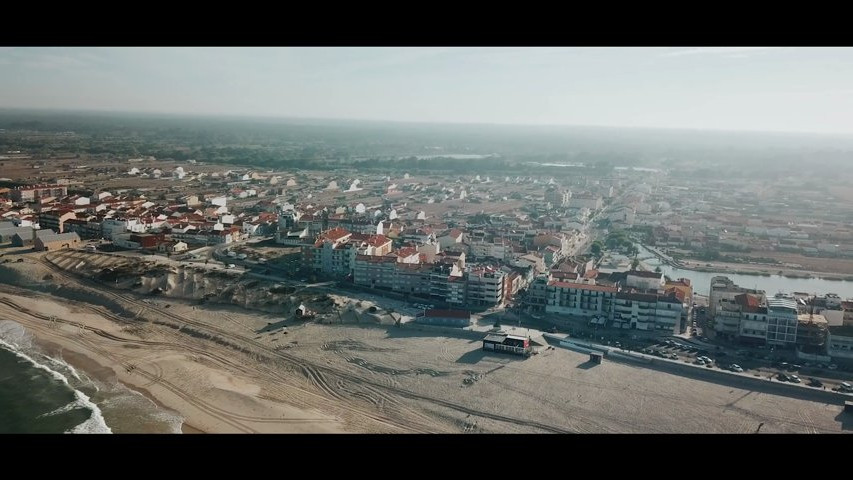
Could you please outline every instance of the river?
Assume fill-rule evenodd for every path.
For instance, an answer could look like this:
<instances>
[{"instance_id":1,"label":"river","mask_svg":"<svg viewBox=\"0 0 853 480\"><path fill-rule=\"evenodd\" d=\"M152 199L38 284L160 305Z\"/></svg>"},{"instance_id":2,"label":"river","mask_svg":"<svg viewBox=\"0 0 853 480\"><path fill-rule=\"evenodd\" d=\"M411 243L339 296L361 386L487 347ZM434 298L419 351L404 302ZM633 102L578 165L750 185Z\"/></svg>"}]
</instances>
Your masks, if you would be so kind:
<instances>
[{"instance_id":1,"label":"river","mask_svg":"<svg viewBox=\"0 0 853 480\"><path fill-rule=\"evenodd\" d=\"M691 280L694 292L704 295L708 295L710 291L710 282L713 277L723 275L729 278L740 286L748 288L756 288L764 290L770 295L780 292L790 293L795 292L803 292L821 295L828 293L835 293L844 298L853 298L853 282L829 280L818 278L791 278L778 275L767 276L709 272L702 272L677 268L664 264L650 252L639 244L640 254L639 259L653 268L659 266L664 274L673 279L682 278L687 278Z\"/></svg>"}]
</instances>

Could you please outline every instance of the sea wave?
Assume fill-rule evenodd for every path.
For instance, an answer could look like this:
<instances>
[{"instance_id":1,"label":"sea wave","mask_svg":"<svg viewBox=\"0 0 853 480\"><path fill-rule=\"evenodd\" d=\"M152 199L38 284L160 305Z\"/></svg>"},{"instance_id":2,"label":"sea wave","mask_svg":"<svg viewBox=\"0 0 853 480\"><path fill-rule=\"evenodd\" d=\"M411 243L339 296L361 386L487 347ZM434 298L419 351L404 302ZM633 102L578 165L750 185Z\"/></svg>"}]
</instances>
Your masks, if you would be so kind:
<instances>
[{"instance_id":1,"label":"sea wave","mask_svg":"<svg viewBox=\"0 0 853 480\"><path fill-rule=\"evenodd\" d=\"M142 393L126 385L117 382L110 390L115 393L121 393L111 397L102 405L106 411L119 410L125 412L131 411L136 412L145 412L149 417L154 419L160 425L165 426L165 432L157 428L156 433L182 433L182 426L184 422L184 417L179 413L169 409L165 409L159 405L150 398Z\"/></svg>"},{"instance_id":2,"label":"sea wave","mask_svg":"<svg viewBox=\"0 0 853 480\"><path fill-rule=\"evenodd\" d=\"M65 384L73 393L75 397L75 401L59 409L64 409L68 407L65 411L81 407L87 409L91 412L89 418L66 433L113 433L106 423L99 407L85 394L71 385L65 375L39 362L23 351L15 339L24 339L28 338L10 323L17 325L23 329L20 325L9 321L2 321L0 327L0 346L28 362L36 368L43 370L57 380Z\"/></svg>"},{"instance_id":3,"label":"sea wave","mask_svg":"<svg viewBox=\"0 0 853 480\"><path fill-rule=\"evenodd\" d=\"M51 357L47 355L42 355L42 358L68 371L76 380L81 381L85 381L80 375L75 368L60 358L59 359Z\"/></svg>"}]
</instances>

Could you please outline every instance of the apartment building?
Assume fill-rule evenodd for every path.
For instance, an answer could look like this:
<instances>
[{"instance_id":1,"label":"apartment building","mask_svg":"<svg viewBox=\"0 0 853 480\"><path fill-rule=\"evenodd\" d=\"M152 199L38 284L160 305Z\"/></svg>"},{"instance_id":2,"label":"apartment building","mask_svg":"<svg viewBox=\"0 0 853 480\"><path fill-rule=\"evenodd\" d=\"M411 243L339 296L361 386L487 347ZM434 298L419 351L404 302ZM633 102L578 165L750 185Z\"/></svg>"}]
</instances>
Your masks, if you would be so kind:
<instances>
[{"instance_id":1,"label":"apartment building","mask_svg":"<svg viewBox=\"0 0 853 480\"><path fill-rule=\"evenodd\" d=\"M41 199L51 197L62 197L67 195L67 186L63 185L57 185L50 184L46 185L36 185L21 187L11 190L10 197L13 201L18 202L27 203L34 202Z\"/></svg>"},{"instance_id":2,"label":"apartment building","mask_svg":"<svg viewBox=\"0 0 853 480\"><path fill-rule=\"evenodd\" d=\"M449 262L440 262L435 265L430 275L430 296L437 299L452 305L465 305L467 298L466 282L464 277L464 273L457 263Z\"/></svg>"},{"instance_id":3,"label":"apartment building","mask_svg":"<svg viewBox=\"0 0 853 480\"><path fill-rule=\"evenodd\" d=\"M319 236L314 244L303 246L303 253L306 265L310 266L315 271L330 275L346 276L352 274L357 250L347 243L352 234L343 228L336 228L327 231Z\"/></svg>"},{"instance_id":4,"label":"apartment building","mask_svg":"<svg viewBox=\"0 0 853 480\"><path fill-rule=\"evenodd\" d=\"M546 283L544 312L586 317L603 317L608 320L612 319L612 310L613 300L617 292L617 287L604 286L552 280ZM533 295L531 300L537 300L542 293L531 291ZM538 277L534 284L541 282ZM534 289L541 291L541 287Z\"/></svg>"},{"instance_id":5,"label":"apartment building","mask_svg":"<svg viewBox=\"0 0 853 480\"><path fill-rule=\"evenodd\" d=\"M474 306L491 306L503 304L504 299L504 282L506 274L500 270L490 267L476 267L467 272L466 280L467 298L467 304Z\"/></svg>"},{"instance_id":6,"label":"apartment building","mask_svg":"<svg viewBox=\"0 0 853 480\"><path fill-rule=\"evenodd\" d=\"M49 229L59 233L64 233L64 223L69 220L76 219L76 214L71 210L52 210L54 211L43 212L39 214L39 223L42 229Z\"/></svg>"},{"instance_id":7,"label":"apartment building","mask_svg":"<svg viewBox=\"0 0 853 480\"><path fill-rule=\"evenodd\" d=\"M499 238L491 241L483 239L474 239L469 242L469 252L472 257L477 258L484 258L507 259L512 257L512 246L510 240Z\"/></svg>"},{"instance_id":8,"label":"apartment building","mask_svg":"<svg viewBox=\"0 0 853 480\"><path fill-rule=\"evenodd\" d=\"M570 205L572 208L579 209L586 208L593 211L603 208L603 200L601 196L593 194L580 194L572 197Z\"/></svg>"},{"instance_id":9,"label":"apartment building","mask_svg":"<svg viewBox=\"0 0 853 480\"><path fill-rule=\"evenodd\" d=\"M785 347L793 346L795 344L797 335L798 315L797 303L790 298L767 298L768 315L767 334L767 343L773 345Z\"/></svg>"},{"instance_id":10,"label":"apartment building","mask_svg":"<svg viewBox=\"0 0 853 480\"><path fill-rule=\"evenodd\" d=\"M549 295L548 289L549 277L548 275L539 275L530 282L524 298L524 305L526 310L533 312L545 312L548 305Z\"/></svg>"},{"instance_id":11,"label":"apartment building","mask_svg":"<svg viewBox=\"0 0 853 480\"><path fill-rule=\"evenodd\" d=\"M828 327L827 347L827 354L834 359L838 359L853 360L853 326L846 325L840 326L832 326Z\"/></svg>"},{"instance_id":12,"label":"apartment building","mask_svg":"<svg viewBox=\"0 0 853 480\"><path fill-rule=\"evenodd\" d=\"M572 195L569 190L565 190L561 188L554 188L546 191L544 197L544 201L550 203L555 208L564 207L568 206Z\"/></svg>"},{"instance_id":13,"label":"apartment building","mask_svg":"<svg viewBox=\"0 0 853 480\"><path fill-rule=\"evenodd\" d=\"M662 330L675 332L680 323L683 309L683 297L675 292L665 295L625 292L619 292L614 295L612 311L614 327L628 328L642 330Z\"/></svg>"},{"instance_id":14,"label":"apartment building","mask_svg":"<svg viewBox=\"0 0 853 480\"><path fill-rule=\"evenodd\" d=\"M102 228L101 221L95 218L87 220L88 219L74 218L65 221L63 225L63 232L75 232L83 239L96 239L102 237Z\"/></svg>"},{"instance_id":15,"label":"apartment building","mask_svg":"<svg viewBox=\"0 0 853 480\"><path fill-rule=\"evenodd\" d=\"M742 294L748 294L758 296L760 304L764 304L766 300L766 293L762 290L751 289L740 287L727 277L723 276L712 277L709 298L708 315L715 318L717 307L722 300L734 300L735 297Z\"/></svg>"},{"instance_id":16,"label":"apartment building","mask_svg":"<svg viewBox=\"0 0 853 480\"><path fill-rule=\"evenodd\" d=\"M354 284L375 288L394 290L396 283L396 267L397 261L395 257L390 255L382 256L357 255L355 259L353 271L353 280Z\"/></svg>"}]
</instances>

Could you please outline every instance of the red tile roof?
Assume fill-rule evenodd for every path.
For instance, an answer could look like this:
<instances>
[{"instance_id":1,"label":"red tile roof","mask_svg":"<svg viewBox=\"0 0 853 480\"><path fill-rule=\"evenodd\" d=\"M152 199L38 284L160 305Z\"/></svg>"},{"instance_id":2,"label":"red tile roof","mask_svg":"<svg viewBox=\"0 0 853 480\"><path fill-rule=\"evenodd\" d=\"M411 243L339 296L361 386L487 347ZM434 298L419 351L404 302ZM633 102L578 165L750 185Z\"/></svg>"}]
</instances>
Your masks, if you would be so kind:
<instances>
[{"instance_id":1,"label":"red tile roof","mask_svg":"<svg viewBox=\"0 0 853 480\"><path fill-rule=\"evenodd\" d=\"M385 235L352 233L350 240L360 242L364 242L373 247L378 247L386 244L391 240L384 236Z\"/></svg>"},{"instance_id":2,"label":"red tile roof","mask_svg":"<svg viewBox=\"0 0 853 480\"><path fill-rule=\"evenodd\" d=\"M747 294L740 294L735 297L735 302L739 305L746 307L754 308L758 307L760 303L759 299L755 296Z\"/></svg>"},{"instance_id":3,"label":"red tile roof","mask_svg":"<svg viewBox=\"0 0 853 480\"><path fill-rule=\"evenodd\" d=\"M320 238L326 240L336 241L350 234L350 232L343 228L338 227L330 230L320 235Z\"/></svg>"},{"instance_id":4,"label":"red tile roof","mask_svg":"<svg viewBox=\"0 0 853 480\"><path fill-rule=\"evenodd\" d=\"M403 247L405 248L401 248L395 252L398 257L405 258L414 255L418 253L417 249L414 247Z\"/></svg>"},{"instance_id":5,"label":"red tile roof","mask_svg":"<svg viewBox=\"0 0 853 480\"><path fill-rule=\"evenodd\" d=\"M593 269L586 271L584 274L584 278L590 279L594 279L597 278L599 273L598 270Z\"/></svg>"}]
</instances>

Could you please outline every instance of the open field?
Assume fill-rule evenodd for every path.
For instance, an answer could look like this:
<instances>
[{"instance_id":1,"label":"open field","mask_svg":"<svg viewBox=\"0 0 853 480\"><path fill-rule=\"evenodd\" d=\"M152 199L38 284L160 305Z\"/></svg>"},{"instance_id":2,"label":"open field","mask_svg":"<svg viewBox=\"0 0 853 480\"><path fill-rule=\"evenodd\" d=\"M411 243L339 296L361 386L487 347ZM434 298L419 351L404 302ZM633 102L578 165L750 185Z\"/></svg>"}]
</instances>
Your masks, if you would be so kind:
<instances>
[{"instance_id":1,"label":"open field","mask_svg":"<svg viewBox=\"0 0 853 480\"><path fill-rule=\"evenodd\" d=\"M210 432L520 432L753 432L762 421L762 432L840 432L851 427L840 412L840 406L706 382L612 361L591 367L584 355L556 348L530 358L482 353L477 333L441 334L407 326L284 324L275 315L260 314L233 307L197 306L170 299L168 309L162 300L149 301L128 292L92 288L40 262L3 264L0 269L3 279L31 290L5 286L0 293L0 317L21 323L42 340L57 344L111 369L120 381L144 390L164 405L182 413L193 428ZM49 281L41 280L50 272L54 277Z\"/></svg>"}]
</instances>

